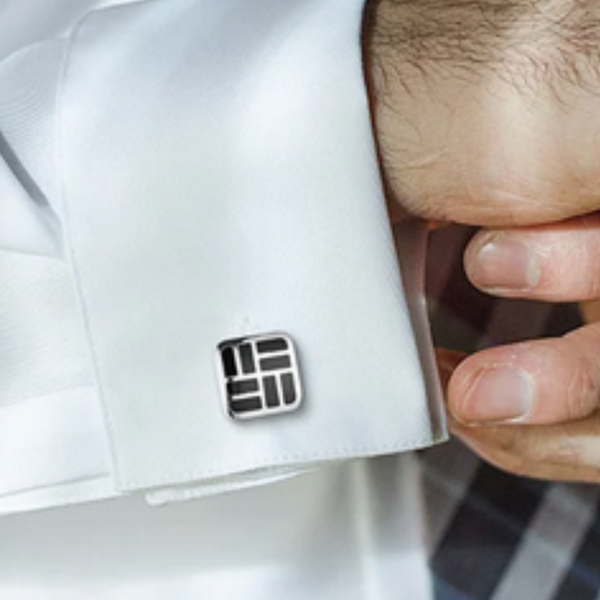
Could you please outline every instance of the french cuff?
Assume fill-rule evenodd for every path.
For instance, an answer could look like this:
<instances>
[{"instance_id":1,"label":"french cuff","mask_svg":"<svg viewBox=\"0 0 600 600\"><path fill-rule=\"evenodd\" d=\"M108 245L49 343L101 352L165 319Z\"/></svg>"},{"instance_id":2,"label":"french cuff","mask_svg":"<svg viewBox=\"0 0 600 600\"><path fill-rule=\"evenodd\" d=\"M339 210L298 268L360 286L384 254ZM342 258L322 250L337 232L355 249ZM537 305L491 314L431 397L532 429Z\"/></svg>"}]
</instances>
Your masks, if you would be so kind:
<instances>
[{"instance_id":1,"label":"french cuff","mask_svg":"<svg viewBox=\"0 0 600 600\"><path fill-rule=\"evenodd\" d=\"M392 453L427 446L446 436L421 290L425 231L416 225L398 233L402 277L382 192L363 79L360 43L362 0L212 1L171 0L137 3L91 13L70 36L49 118L54 125L59 186L49 201L58 215L77 304L110 453L110 471L115 494L143 492L153 504L266 483L337 461Z\"/></svg>"}]
</instances>

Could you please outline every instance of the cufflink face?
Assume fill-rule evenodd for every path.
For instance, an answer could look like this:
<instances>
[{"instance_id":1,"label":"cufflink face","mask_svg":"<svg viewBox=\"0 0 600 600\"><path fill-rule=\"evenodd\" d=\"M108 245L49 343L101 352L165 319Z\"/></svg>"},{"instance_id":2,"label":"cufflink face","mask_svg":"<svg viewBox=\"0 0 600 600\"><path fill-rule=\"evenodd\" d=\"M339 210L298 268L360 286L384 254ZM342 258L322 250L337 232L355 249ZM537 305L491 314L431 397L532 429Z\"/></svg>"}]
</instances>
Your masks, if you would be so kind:
<instances>
[{"instance_id":1,"label":"cufflink face","mask_svg":"<svg viewBox=\"0 0 600 600\"><path fill-rule=\"evenodd\" d=\"M284 333L266 334L222 341L218 347L217 367L222 394L227 412L234 419L244 420L271 416L298 410L302 401L302 389L296 351L292 339Z\"/></svg>"}]
</instances>

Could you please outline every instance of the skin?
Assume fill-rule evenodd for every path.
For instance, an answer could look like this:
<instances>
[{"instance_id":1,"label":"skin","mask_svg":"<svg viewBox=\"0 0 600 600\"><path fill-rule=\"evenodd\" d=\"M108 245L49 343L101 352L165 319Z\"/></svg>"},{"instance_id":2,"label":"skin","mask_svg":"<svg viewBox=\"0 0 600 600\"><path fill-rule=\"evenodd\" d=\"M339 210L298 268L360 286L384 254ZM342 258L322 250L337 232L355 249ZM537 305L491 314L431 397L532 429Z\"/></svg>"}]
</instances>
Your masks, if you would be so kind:
<instances>
[{"instance_id":1,"label":"skin","mask_svg":"<svg viewBox=\"0 0 600 600\"><path fill-rule=\"evenodd\" d=\"M481 227L465 253L465 268L474 286L498 296L556 301L591 301L587 313L592 317L600 312L594 302L600 294L600 166L600 3L594 0L381 0L368 4L364 39L366 68L382 168L393 220L413 218L469 224ZM591 323L563 337L495 348L466 357L447 351L439 353L440 368L447 385L447 404L453 431L487 460L511 472L534 477L600 482L600 324Z\"/></svg>"}]
</instances>

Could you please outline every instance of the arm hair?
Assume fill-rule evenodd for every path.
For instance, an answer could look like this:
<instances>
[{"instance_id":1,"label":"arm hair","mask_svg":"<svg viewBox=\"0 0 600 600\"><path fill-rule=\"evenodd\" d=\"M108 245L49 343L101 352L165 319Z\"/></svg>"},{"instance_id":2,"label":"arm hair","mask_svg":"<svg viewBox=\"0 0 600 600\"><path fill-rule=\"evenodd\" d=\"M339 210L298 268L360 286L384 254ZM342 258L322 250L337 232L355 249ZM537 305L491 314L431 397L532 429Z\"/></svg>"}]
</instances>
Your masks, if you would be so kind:
<instances>
[{"instance_id":1,"label":"arm hair","mask_svg":"<svg viewBox=\"0 0 600 600\"><path fill-rule=\"evenodd\" d=\"M368 4L365 21L365 39L373 78L384 84L387 77L398 76L409 93L413 82L437 76L476 79L494 74L522 89L538 91L541 85L558 92L571 85L595 88L600 80L600 2L596 0L374 0Z\"/></svg>"}]
</instances>

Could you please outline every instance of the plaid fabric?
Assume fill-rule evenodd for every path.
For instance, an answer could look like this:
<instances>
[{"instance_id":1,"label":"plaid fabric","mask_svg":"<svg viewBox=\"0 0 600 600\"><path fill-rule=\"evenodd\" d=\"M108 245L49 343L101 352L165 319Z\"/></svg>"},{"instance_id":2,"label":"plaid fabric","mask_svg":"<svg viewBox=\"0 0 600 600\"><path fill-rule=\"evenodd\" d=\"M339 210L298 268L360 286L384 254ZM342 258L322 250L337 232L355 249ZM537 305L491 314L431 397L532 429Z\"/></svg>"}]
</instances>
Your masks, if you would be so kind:
<instances>
[{"instance_id":1,"label":"plaid fabric","mask_svg":"<svg viewBox=\"0 0 600 600\"><path fill-rule=\"evenodd\" d=\"M600 600L600 487L540 482L508 475L484 463L456 440L449 444L421 453L428 516L430 560L435 582L436 600ZM555 305L518 301L494 300L474 290L462 273L462 252L471 234L468 228L448 228L434 233L429 257L431 278L428 284L434 336L437 345L469 351L487 346L535 337L559 335L579 325L580 319L577 307L570 305Z\"/></svg>"}]
</instances>

